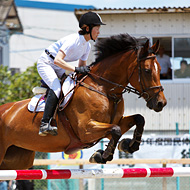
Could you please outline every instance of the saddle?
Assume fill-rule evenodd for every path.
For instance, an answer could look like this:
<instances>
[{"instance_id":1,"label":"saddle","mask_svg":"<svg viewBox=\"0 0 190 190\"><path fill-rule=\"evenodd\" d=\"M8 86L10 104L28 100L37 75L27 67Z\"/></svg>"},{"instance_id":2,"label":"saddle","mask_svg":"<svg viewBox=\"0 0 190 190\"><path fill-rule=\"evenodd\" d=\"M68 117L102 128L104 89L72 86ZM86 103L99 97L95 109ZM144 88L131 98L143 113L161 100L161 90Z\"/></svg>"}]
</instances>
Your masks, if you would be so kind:
<instances>
[{"instance_id":1,"label":"saddle","mask_svg":"<svg viewBox=\"0 0 190 190\"><path fill-rule=\"evenodd\" d=\"M39 98L34 109L33 108L33 112L36 112L37 110L38 105L39 107L39 103L43 98L46 103L47 94L48 96L49 87L43 80L39 81L41 82L41 86L40 87L36 87L32 90L35 95L38 95L38 99ZM55 111L55 112L54 116L55 114L56 116L57 110L62 111L68 104L69 103L72 96L68 99L67 103L63 106L63 103L65 98L69 93L75 89L76 85L75 85L68 91L70 92L66 91L64 96L63 90L61 87L61 91L60 96L58 102L58 106L56 110ZM64 73L62 77L60 82L61 84L62 87L63 85L65 81L68 76ZM73 80L75 80L74 78L73 76Z\"/></svg>"}]
</instances>

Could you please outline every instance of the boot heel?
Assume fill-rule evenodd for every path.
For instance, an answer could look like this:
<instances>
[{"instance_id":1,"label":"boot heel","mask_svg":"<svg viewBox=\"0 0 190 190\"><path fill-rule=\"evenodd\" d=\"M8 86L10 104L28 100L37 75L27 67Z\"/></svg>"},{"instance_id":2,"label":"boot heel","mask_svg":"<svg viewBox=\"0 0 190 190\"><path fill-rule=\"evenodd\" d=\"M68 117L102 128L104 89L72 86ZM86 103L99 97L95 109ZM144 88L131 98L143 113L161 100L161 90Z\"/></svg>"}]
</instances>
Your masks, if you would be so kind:
<instances>
[{"instance_id":1,"label":"boot heel","mask_svg":"<svg viewBox=\"0 0 190 190\"><path fill-rule=\"evenodd\" d=\"M39 131L38 135L41 136L47 136L47 133L46 133Z\"/></svg>"}]
</instances>

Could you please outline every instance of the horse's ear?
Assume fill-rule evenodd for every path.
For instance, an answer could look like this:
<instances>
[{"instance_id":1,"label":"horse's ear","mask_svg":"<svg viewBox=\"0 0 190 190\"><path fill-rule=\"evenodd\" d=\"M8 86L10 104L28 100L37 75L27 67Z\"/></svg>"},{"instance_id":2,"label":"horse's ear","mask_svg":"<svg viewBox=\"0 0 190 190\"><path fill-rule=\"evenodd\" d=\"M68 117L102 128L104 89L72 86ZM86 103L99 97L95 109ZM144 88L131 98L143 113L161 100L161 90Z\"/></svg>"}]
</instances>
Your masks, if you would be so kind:
<instances>
[{"instance_id":1,"label":"horse's ear","mask_svg":"<svg viewBox=\"0 0 190 190\"><path fill-rule=\"evenodd\" d=\"M149 40L148 38L144 45L144 49L145 51L149 49Z\"/></svg>"},{"instance_id":2,"label":"horse's ear","mask_svg":"<svg viewBox=\"0 0 190 190\"><path fill-rule=\"evenodd\" d=\"M142 49L141 47L139 57L142 58L146 57L148 55L149 45L149 39L147 39L145 43L144 42Z\"/></svg>"},{"instance_id":3,"label":"horse's ear","mask_svg":"<svg viewBox=\"0 0 190 190\"><path fill-rule=\"evenodd\" d=\"M153 49L154 53L156 54L158 51L160 47L160 43L158 39L157 42L150 48Z\"/></svg>"}]
</instances>

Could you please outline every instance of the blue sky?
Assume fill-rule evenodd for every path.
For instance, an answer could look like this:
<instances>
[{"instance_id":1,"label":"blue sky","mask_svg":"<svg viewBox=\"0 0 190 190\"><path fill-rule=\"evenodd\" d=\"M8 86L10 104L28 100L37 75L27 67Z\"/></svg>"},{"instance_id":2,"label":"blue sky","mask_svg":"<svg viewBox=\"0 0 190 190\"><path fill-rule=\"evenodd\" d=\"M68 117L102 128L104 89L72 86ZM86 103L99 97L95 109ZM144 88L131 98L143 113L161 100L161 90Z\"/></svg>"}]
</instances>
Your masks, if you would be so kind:
<instances>
[{"instance_id":1,"label":"blue sky","mask_svg":"<svg viewBox=\"0 0 190 190\"><path fill-rule=\"evenodd\" d=\"M72 4L91 5L95 6L97 8L105 8L103 7L110 8L135 8L133 7L140 8L138 7L145 8L152 8L157 7L155 8L162 7L190 7L190 0L167 0L169 1L163 0L79 0L81 1L75 0L38 0L36 1L54 2L65 3Z\"/></svg>"}]
</instances>

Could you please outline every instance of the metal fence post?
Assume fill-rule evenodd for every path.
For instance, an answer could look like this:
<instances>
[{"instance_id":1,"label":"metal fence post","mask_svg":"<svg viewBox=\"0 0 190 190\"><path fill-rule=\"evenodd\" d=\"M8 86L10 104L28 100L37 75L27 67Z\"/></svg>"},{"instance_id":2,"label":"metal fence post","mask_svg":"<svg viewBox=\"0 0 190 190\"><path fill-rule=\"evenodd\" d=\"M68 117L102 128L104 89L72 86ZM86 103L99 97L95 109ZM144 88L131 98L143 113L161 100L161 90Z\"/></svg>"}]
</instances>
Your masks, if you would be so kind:
<instances>
[{"instance_id":1,"label":"metal fence post","mask_svg":"<svg viewBox=\"0 0 190 190\"><path fill-rule=\"evenodd\" d=\"M180 177L176 177L176 190L180 190ZM176 135L179 135L179 131L178 122L176 122Z\"/></svg>"},{"instance_id":2,"label":"metal fence post","mask_svg":"<svg viewBox=\"0 0 190 190\"><path fill-rule=\"evenodd\" d=\"M83 183L83 179L79 179L79 190L83 190L84 188ZM79 165L79 169L83 169L83 165Z\"/></svg>"},{"instance_id":3,"label":"metal fence post","mask_svg":"<svg viewBox=\"0 0 190 190\"><path fill-rule=\"evenodd\" d=\"M167 178L165 177L163 177L162 185L162 189L165 190L167 190ZM166 163L163 163L162 167L166 167Z\"/></svg>"}]
</instances>

